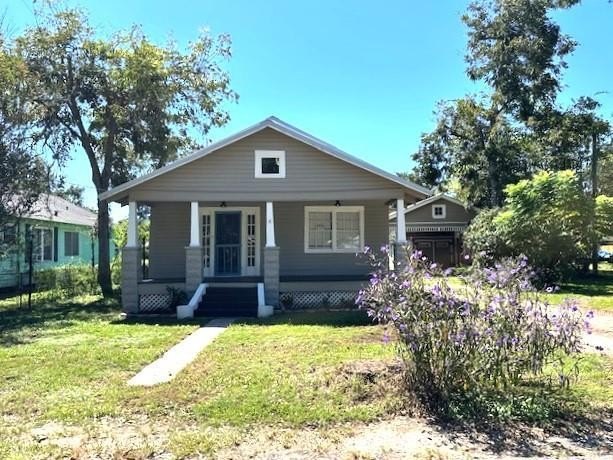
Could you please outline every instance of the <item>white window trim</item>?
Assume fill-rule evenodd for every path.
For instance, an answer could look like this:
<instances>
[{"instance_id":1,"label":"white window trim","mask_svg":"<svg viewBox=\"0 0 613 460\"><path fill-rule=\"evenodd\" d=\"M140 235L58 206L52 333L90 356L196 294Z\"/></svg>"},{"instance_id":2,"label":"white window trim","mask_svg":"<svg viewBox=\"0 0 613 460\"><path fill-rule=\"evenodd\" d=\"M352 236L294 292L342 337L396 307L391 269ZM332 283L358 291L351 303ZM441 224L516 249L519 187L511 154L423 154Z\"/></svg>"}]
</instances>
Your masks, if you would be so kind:
<instances>
[{"instance_id":1,"label":"white window trim","mask_svg":"<svg viewBox=\"0 0 613 460\"><path fill-rule=\"evenodd\" d=\"M286 178L286 170L285 151L279 150L255 150L255 178ZM263 173L261 167L263 158L272 158L279 158L279 173L274 174L268 173Z\"/></svg>"},{"instance_id":2,"label":"white window trim","mask_svg":"<svg viewBox=\"0 0 613 460\"><path fill-rule=\"evenodd\" d=\"M54 236L54 231L52 227L41 227L35 226L37 227L33 227L31 231L39 232L40 243L39 248L39 254L36 258L39 263L52 262L54 261L54 257L56 249L55 245ZM43 231L49 231L51 235L51 254L50 259L44 258L44 250Z\"/></svg>"},{"instance_id":3,"label":"white window trim","mask_svg":"<svg viewBox=\"0 0 613 460\"><path fill-rule=\"evenodd\" d=\"M444 204L433 204L432 207L432 218L435 219L445 219L446 217L446 205ZM440 215L436 215L435 212L435 208L440 208L438 207L442 208L442 214Z\"/></svg>"},{"instance_id":4,"label":"white window trim","mask_svg":"<svg viewBox=\"0 0 613 460\"><path fill-rule=\"evenodd\" d=\"M363 251L364 245L364 206L304 206L304 249L305 253L354 253ZM345 249L336 247L337 243L336 232L336 212L359 212L359 221L360 241L359 248L349 248ZM319 248L315 249L309 248L309 212L330 212L332 215L332 248Z\"/></svg>"}]
</instances>

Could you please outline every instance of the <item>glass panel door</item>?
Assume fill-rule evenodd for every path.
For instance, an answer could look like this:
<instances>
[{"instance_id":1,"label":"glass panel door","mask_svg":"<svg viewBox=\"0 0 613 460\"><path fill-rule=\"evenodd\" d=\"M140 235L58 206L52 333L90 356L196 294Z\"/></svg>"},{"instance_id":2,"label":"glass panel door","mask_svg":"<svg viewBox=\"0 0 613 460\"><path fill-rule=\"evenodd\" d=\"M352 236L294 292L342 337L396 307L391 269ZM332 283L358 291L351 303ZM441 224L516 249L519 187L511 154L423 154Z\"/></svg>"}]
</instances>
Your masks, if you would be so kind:
<instances>
[{"instance_id":1,"label":"glass panel door","mask_svg":"<svg viewBox=\"0 0 613 460\"><path fill-rule=\"evenodd\" d=\"M241 274L241 211L236 212L216 212L215 217L215 271L217 276L229 276Z\"/></svg>"}]
</instances>

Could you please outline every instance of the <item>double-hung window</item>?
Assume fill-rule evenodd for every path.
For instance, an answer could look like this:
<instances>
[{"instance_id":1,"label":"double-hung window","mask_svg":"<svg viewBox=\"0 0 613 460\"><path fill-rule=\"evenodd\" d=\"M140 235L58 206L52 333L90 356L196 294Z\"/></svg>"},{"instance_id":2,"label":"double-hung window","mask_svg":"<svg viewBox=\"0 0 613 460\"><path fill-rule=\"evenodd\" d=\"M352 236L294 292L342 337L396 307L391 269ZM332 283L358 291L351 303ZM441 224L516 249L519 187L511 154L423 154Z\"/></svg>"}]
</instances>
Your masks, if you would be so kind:
<instances>
[{"instance_id":1,"label":"double-hung window","mask_svg":"<svg viewBox=\"0 0 613 460\"><path fill-rule=\"evenodd\" d=\"M364 208L360 206L305 206L305 253L357 252L362 250L364 245Z\"/></svg>"}]
</instances>

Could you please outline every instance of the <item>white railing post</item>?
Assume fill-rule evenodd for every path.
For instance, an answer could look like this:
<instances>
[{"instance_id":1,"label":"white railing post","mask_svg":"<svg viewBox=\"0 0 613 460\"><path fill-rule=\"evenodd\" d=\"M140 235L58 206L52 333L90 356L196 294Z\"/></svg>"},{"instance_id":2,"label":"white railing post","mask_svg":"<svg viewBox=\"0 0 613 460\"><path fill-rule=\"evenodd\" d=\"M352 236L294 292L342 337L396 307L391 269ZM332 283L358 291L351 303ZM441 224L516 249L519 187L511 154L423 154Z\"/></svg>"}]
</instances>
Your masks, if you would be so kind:
<instances>
[{"instance_id":1,"label":"white railing post","mask_svg":"<svg viewBox=\"0 0 613 460\"><path fill-rule=\"evenodd\" d=\"M398 198L396 205L396 239L397 243L406 243L406 232L405 213L404 198Z\"/></svg>"},{"instance_id":2,"label":"white railing post","mask_svg":"<svg viewBox=\"0 0 613 460\"><path fill-rule=\"evenodd\" d=\"M200 245L199 217L199 202L191 202L190 227L190 247L199 247Z\"/></svg>"},{"instance_id":3,"label":"white railing post","mask_svg":"<svg viewBox=\"0 0 613 460\"><path fill-rule=\"evenodd\" d=\"M276 247L275 232L274 225L274 221L273 202L266 202L266 247Z\"/></svg>"},{"instance_id":4,"label":"white railing post","mask_svg":"<svg viewBox=\"0 0 613 460\"><path fill-rule=\"evenodd\" d=\"M128 225L127 232L127 238L126 247L132 247L130 248L138 247L138 241L137 218L137 203L131 200L129 203Z\"/></svg>"}]
</instances>

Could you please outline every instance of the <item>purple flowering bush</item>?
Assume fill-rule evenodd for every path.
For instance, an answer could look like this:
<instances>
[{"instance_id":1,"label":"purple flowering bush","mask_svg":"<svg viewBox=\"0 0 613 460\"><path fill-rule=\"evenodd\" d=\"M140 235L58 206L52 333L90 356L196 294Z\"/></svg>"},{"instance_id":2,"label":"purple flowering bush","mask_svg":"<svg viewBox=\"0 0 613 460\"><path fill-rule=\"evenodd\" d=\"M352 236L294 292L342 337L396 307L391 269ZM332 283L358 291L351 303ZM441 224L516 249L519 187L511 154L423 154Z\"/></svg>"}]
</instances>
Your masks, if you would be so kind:
<instances>
[{"instance_id":1,"label":"purple flowering bush","mask_svg":"<svg viewBox=\"0 0 613 460\"><path fill-rule=\"evenodd\" d=\"M367 248L365 254L374 268L368 287L360 291L357 302L374 320L386 325L386 340L394 339L405 367L407 382L412 389L432 402L445 402L451 395L477 392L481 389L504 388L517 384L527 377L539 375L551 364L567 362L560 357L577 354L581 350L582 336L591 312L586 319L572 300L555 307L540 298L531 281L534 275L525 258L503 260L490 268L476 267L468 271L460 286L449 281L450 269L443 270L435 264L430 264L420 252L407 254L405 264L390 270L386 250L379 255ZM560 367L557 371L560 383L568 385L570 373Z\"/></svg>"}]
</instances>

